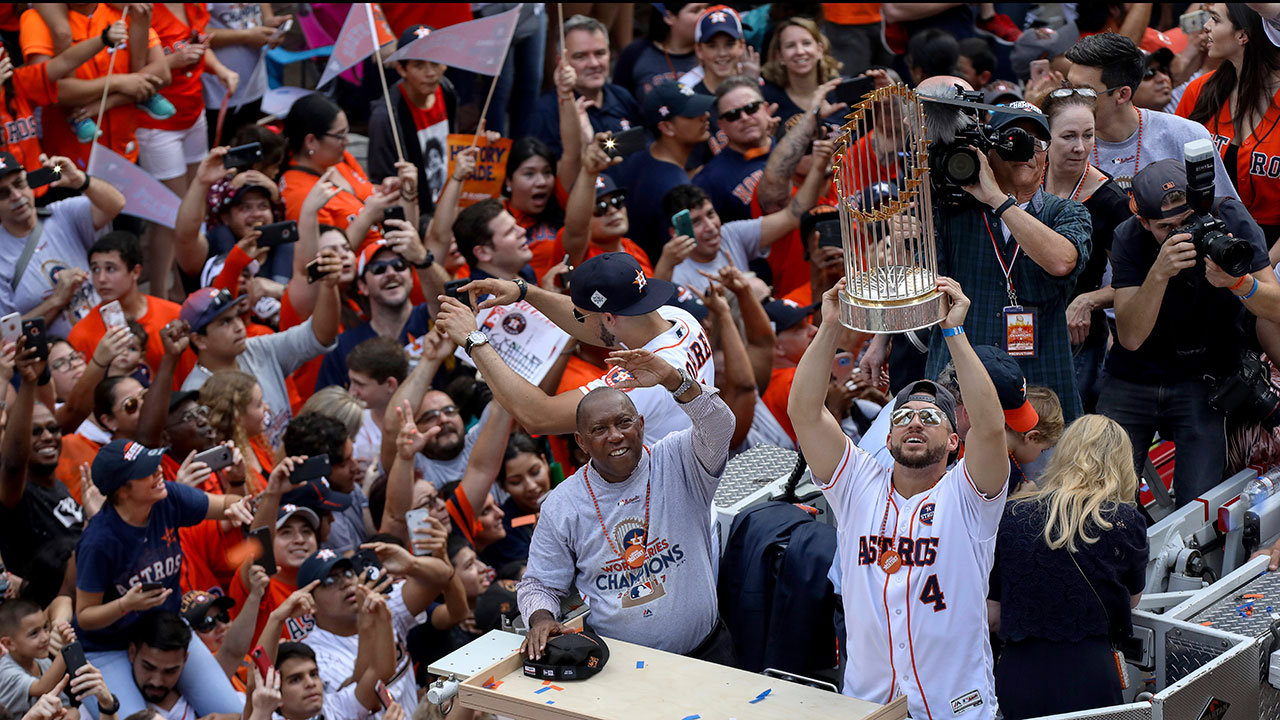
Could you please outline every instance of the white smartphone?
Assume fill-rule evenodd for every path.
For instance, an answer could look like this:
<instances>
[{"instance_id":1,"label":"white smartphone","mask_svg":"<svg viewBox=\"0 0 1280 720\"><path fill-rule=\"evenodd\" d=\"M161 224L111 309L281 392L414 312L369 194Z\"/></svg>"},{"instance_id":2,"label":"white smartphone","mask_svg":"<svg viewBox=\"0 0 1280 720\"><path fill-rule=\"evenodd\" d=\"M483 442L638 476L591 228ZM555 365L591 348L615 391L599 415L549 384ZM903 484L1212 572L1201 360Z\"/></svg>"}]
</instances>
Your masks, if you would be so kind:
<instances>
[{"instance_id":1,"label":"white smartphone","mask_svg":"<svg viewBox=\"0 0 1280 720\"><path fill-rule=\"evenodd\" d=\"M108 330L118 327L127 326L127 321L123 312L120 302L117 300L100 306L99 311L105 326Z\"/></svg>"},{"instance_id":2,"label":"white smartphone","mask_svg":"<svg viewBox=\"0 0 1280 720\"><path fill-rule=\"evenodd\" d=\"M406 511L406 520L410 533L410 537L413 542L413 551L415 555L423 555L428 554L418 549L417 541L429 539L428 530L435 521L430 516L428 508L419 508Z\"/></svg>"},{"instance_id":3,"label":"white smartphone","mask_svg":"<svg viewBox=\"0 0 1280 720\"><path fill-rule=\"evenodd\" d=\"M7 315L0 319L0 339L5 343L16 343L18 339L22 336L22 319L20 313L15 312Z\"/></svg>"},{"instance_id":4,"label":"white smartphone","mask_svg":"<svg viewBox=\"0 0 1280 720\"><path fill-rule=\"evenodd\" d=\"M277 28L274 34L270 37L269 41L273 42L284 36L291 28L293 23L291 18Z\"/></svg>"}]
</instances>

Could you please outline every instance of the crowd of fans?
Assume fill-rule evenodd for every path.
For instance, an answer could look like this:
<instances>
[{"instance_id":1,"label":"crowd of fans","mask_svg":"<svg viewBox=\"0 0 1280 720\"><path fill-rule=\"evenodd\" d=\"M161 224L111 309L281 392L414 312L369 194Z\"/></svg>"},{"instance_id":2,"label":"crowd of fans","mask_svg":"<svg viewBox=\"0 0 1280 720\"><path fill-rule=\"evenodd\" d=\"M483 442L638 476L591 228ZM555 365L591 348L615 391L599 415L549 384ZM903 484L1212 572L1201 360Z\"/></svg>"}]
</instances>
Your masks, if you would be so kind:
<instances>
[{"instance_id":1,"label":"crowd of fans","mask_svg":"<svg viewBox=\"0 0 1280 720\"><path fill-rule=\"evenodd\" d=\"M1123 682L1112 653L1144 588L1147 513L1137 491L1153 440L1176 444L1173 496L1179 507L1242 467L1280 463L1280 438L1254 400L1230 402L1213 392L1280 354L1280 157L1268 140L1280 119L1280 4L1021 3L522 4L503 69L495 79L427 60L365 61L314 89L326 53L282 69L276 52L331 45L358 4L7 4L0 11L0 378L8 382L0 406L0 718L427 718L429 665L487 632L522 617L530 659L565 631L561 607L581 598L601 635L732 666L743 652L742 627L725 623L711 503L729 458L763 444L801 451L837 522L835 553L817 557L839 617L823 618L845 659L802 669L837 679L844 693L881 704L905 694L913 717L1032 717L1120 703ZM848 84L910 86L923 98L979 92L992 128L1031 136L1029 161L983 151L975 183L934 193L933 234L948 316L932 329L872 337L842 327L838 297L848 272L830 164L848 142L866 159L855 193L874 202L908 187L902 132L890 124L842 139ZM516 4L382 3L371 14L383 58L434 32L513 9ZM121 155L181 199L172 226L133 215L126 190L90 171L95 142ZM1212 142L1213 204L1198 206L1182 150L1192 140ZM1209 212L1238 243L1229 264L1183 226ZM1013 341L1012 311L1033 315L1030 347ZM504 149L491 193L474 191L496 148ZM269 115L283 78L297 86L288 109ZM884 249L920 236L923 228L895 225ZM249 164L228 153L256 143Z\"/></svg>"}]
</instances>

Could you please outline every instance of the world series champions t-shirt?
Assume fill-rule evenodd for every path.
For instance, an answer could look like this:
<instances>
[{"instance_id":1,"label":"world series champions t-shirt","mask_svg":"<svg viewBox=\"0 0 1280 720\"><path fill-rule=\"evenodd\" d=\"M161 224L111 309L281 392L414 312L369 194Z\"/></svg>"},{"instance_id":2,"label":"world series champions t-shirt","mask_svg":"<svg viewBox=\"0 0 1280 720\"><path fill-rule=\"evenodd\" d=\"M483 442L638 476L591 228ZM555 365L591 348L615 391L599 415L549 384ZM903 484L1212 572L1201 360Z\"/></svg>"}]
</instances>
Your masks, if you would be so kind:
<instances>
[{"instance_id":1,"label":"world series champions t-shirt","mask_svg":"<svg viewBox=\"0 0 1280 720\"><path fill-rule=\"evenodd\" d=\"M182 593L179 582L183 557L178 530L202 522L208 513L209 499L203 492L177 483L165 482L167 496L153 505L145 527L138 527L125 522L110 501L88 522L77 546L76 559L76 589L88 593L100 593L104 604L123 596L131 586L144 583L159 583L172 592L158 608L175 613L179 612ZM128 644L128 629L140 619L141 613L130 612L107 627L88 631L75 622L75 630L86 651L124 650Z\"/></svg>"}]
</instances>

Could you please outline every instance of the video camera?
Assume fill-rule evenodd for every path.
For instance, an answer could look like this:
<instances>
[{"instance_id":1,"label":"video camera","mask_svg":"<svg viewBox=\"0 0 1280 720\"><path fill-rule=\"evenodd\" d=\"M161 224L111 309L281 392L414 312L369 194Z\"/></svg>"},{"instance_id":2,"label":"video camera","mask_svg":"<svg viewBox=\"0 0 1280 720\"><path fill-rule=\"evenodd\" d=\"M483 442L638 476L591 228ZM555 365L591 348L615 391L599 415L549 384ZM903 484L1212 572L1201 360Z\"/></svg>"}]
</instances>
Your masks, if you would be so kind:
<instances>
[{"instance_id":1,"label":"video camera","mask_svg":"<svg viewBox=\"0 0 1280 720\"><path fill-rule=\"evenodd\" d=\"M1170 236L1188 232L1199 257L1208 257L1231 276L1239 277L1249 274L1253 256L1252 248L1246 239L1229 237L1226 223L1210 213L1214 209L1215 187L1214 149L1211 140L1202 139L1185 143L1184 148L1184 161L1187 181L1186 190L1186 204L1194 212L1186 223L1170 232Z\"/></svg>"},{"instance_id":2,"label":"video camera","mask_svg":"<svg viewBox=\"0 0 1280 720\"><path fill-rule=\"evenodd\" d=\"M1035 156L1035 141L1029 132L1017 127L995 128L981 120L981 113L985 106L982 92L965 90L957 85L949 98L921 97L927 103L926 124L931 144L929 155L930 178L935 191L946 201L962 201L969 197L960 188L976 184L982 166L977 152L987 153L993 149L1005 160L1011 162L1025 162Z\"/></svg>"}]
</instances>

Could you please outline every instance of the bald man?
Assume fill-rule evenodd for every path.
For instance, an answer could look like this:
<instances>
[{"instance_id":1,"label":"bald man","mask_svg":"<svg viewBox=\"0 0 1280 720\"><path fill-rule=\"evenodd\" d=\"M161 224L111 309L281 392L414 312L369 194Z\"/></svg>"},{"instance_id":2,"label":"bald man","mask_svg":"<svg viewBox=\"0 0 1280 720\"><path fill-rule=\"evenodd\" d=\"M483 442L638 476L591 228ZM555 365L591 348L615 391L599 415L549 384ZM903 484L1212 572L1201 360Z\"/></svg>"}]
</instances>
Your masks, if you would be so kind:
<instances>
[{"instance_id":1,"label":"bald man","mask_svg":"<svg viewBox=\"0 0 1280 720\"><path fill-rule=\"evenodd\" d=\"M588 625L600 635L722 664L733 663L732 639L718 614L712 556L719 550L713 545L709 523L710 506L726 462L734 426L733 414L712 386L700 384L646 349L615 351L609 359L628 379L588 392L577 405L575 439L591 458L583 469L557 486L542 504L540 517L531 542L527 570L517 589L519 607L530 628L523 649L531 660L540 659L548 638L567 629L557 621L561 601L575 587L591 608ZM651 447L644 447L645 421L624 389L660 386L669 391L692 426L666 435Z\"/></svg>"}]
</instances>

